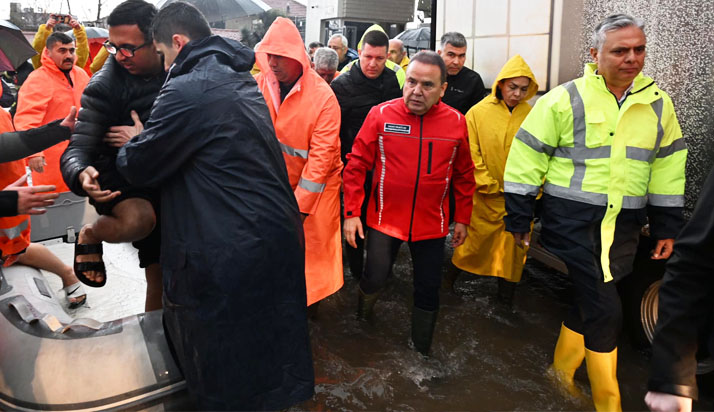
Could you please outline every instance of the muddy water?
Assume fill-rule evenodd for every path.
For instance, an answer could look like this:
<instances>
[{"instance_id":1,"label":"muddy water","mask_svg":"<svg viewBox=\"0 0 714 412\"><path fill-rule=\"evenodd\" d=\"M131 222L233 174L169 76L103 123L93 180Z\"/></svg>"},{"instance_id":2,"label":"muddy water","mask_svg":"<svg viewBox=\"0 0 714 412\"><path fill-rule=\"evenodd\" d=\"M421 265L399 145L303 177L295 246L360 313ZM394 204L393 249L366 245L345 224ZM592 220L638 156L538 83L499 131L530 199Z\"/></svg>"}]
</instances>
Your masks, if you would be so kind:
<instances>
[{"instance_id":1,"label":"muddy water","mask_svg":"<svg viewBox=\"0 0 714 412\"><path fill-rule=\"evenodd\" d=\"M551 383L547 371L562 320L569 307L569 282L567 278L536 263L527 263L523 281L516 292L515 313L498 306L493 298L496 292L496 280L462 273L455 286L456 294L442 290L440 311L430 358L425 358L409 348L411 301L411 263L407 248L403 245L391 279L376 306L374 322L359 322L355 320L357 282L346 272L345 285L340 292L322 302L317 319L310 321L316 380L316 396L311 400L290 410L345 411L362 410L401 411L592 410L588 392L587 376L584 365L576 373L576 381L586 395L583 400L560 393ZM619 376L623 409L628 410L646 410L643 398L646 391L647 361L645 353L634 350L623 336L619 351Z\"/></svg>"}]
</instances>

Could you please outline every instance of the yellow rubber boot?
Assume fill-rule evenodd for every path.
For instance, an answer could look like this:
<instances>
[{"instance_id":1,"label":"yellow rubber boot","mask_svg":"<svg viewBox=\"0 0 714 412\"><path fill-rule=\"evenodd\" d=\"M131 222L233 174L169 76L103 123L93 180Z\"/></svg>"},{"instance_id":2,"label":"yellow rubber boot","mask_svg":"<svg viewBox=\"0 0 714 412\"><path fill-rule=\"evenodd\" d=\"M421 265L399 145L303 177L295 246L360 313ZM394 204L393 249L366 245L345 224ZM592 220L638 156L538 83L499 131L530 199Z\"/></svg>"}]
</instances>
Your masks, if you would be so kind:
<instances>
[{"instance_id":1,"label":"yellow rubber boot","mask_svg":"<svg viewBox=\"0 0 714 412\"><path fill-rule=\"evenodd\" d=\"M590 351L586 349L586 360L587 370L592 392L593 401L596 411L605 412L622 412L619 388L616 375L617 365L617 347L613 351L606 353Z\"/></svg>"},{"instance_id":2,"label":"yellow rubber boot","mask_svg":"<svg viewBox=\"0 0 714 412\"><path fill-rule=\"evenodd\" d=\"M560 334L555 348L553 364L551 368L559 382L567 392L573 396L580 396L581 394L574 384L574 374L585 358L585 353L584 336L568 328L562 323Z\"/></svg>"}]
</instances>

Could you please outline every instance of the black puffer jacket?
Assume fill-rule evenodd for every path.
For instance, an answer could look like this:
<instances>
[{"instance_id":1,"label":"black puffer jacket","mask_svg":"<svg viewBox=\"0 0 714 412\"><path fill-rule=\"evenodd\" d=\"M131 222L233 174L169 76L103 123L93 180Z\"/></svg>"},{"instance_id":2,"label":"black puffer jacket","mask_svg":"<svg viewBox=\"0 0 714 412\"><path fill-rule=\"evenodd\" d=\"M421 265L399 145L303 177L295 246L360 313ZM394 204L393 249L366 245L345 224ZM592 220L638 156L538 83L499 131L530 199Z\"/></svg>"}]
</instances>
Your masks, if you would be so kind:
<instances>
[{"instance_id":1,"label":"black puffer jacket","mask_svg":"<svg viewBox=\"0 0 714 412\"><path fill-rule=\"evenodd\" d=\"M381 75L375 79L368 79L362 72L357 61L347 73L341 74L330 84L338 100L341 109L342 119L340 132L342 160L346 165L346 155L351 152L352 145L364 121L372 107L389 100L402 96L402 92L395 72L385 67Z\"/></svg>"},{"instance_id":2,"label":"black puffer jacket","mask_svg":"<svg viewBox=\"0 0 714 412\"><path fill-rule=\"evenodd\" d=\"M68 147L62 156L60 165L63 177L69 188L77 195L87 196L78 180L79 174L88 166L94 166L100 173L100 183L103 189L116 190L129 185L116 173L115 164L117 149L108 145L103 142L104 135L110 126L134 124L130 114L135 109L143 124L148 119L155 99L167 75L162 71L156 75L148 78L131 74L117 63L111 55L102 69L92 77L82 96L78 121Z\"/></svg>"},{"instance_id":3,"label":"black puffer jacket","mask_svg":"<svg viewBox=\"0 0 714 412\"><path fill-rule=\"evenodd\" d=\"M117 157L117 167L131 184L161 187L161 264L163 273L165 326L190 390L200 410L279 410L312 397L314 379L307 326L303 234L297 203L290 185L281 151L265 101L249 71L254 61L253 51L237 42L215 36L186 44L176 58L143 132L121 148Z\"/></svg>"}]
</instances>

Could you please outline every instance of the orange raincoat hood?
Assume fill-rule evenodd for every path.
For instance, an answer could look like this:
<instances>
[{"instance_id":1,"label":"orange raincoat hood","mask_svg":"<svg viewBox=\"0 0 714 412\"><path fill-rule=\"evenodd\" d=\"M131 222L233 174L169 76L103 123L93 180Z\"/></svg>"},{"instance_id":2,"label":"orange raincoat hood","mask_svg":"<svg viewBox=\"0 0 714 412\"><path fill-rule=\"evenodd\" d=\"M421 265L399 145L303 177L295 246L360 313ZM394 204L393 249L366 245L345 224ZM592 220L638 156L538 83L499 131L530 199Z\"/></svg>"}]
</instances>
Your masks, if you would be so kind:
<instances>
[{"instance_id":1,"label":"orange raincoat hood","mask_svg":"<svg viewBox=\"0 0 714 412\"><path fill-rule=\"evenodd\" d=\"M306 51L300 35L296 27L291 20L282 17L278 17L269 28L260 44L256 50L256 61L258 66L263 74L267 79L272 80L275 78L268 64L268 54L272 54L293 59L301 63L303 70L303 75L311 69L309 57Z\"/></svg>"}]
</instances>

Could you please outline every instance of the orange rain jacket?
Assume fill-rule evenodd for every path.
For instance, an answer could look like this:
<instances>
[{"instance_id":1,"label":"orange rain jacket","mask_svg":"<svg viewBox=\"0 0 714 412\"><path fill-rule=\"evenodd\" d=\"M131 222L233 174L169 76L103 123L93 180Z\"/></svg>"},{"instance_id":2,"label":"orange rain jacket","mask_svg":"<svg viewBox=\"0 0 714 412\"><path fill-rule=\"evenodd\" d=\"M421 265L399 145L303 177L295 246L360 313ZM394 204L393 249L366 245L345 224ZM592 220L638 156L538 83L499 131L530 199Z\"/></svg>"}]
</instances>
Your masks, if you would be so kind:
<instances>
[{"instance_id":1,"label":"orange rain jacket","mask_svg":"<svg viewBox=\"0 0 714 412\"><path fill-rule=\"evenodd\" d=\"M13 263L16 259L15 255L27 248L30 243L30 220L29 215L20 215L0 218L0 255L2 258L4 266L8 266ZM0 190L1 190L18 179L25 174L25 168L23 159L9 162L0 163ZM0 133L2 133L14 131L10 114L4 110L0 110Z\"/></svg>"},{"instance_id":2,"label":"orange rain jacket","mask_svg":"<svg viewBox=\"0 0 714 412\"><path fill-rule=\"evenodd\" d=\"M256 60L261 72L255 77L267 103L286 164L290 183L293 189L301 212L309 215L304 221L306 259L305 267L308 305L318 301L339 290L343 283L342 254L340 226L340 191L342 162L340 158L340 144L339 135L341 114L337 99L328 84L312 69L301 38L297 29L289 19L277 18L271 26L256 51ZM268 54L283 56L299 61L303 68L303 74L281 104L279 83L268 65Z\"/></svg>"},{"instance_id":3,"label":"orange rain jacket","mask_svg":"<svg viewBox=\"0 0 714 412\"><path fill-rule=\"evenodd\" d=\"M14 119L15 128L20 131L35 128L46 124L52 121L66 117L73 105L79 109L82 94L89 80L89 76L80 68L75 65L70 72L71 84L65 75L50 58L46 51L42 52L42 66L31 73L19 91L17 109ZM58 192L70 191L63 180L59 167L60 157L68 145L68 141L64 141L32 156L44 156L46 165L43 173L32 172L33 185L55 185Z\"/></svg>"}]
</instances>

